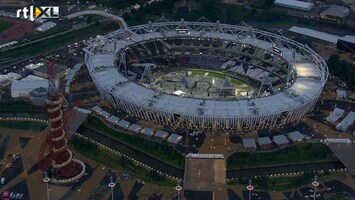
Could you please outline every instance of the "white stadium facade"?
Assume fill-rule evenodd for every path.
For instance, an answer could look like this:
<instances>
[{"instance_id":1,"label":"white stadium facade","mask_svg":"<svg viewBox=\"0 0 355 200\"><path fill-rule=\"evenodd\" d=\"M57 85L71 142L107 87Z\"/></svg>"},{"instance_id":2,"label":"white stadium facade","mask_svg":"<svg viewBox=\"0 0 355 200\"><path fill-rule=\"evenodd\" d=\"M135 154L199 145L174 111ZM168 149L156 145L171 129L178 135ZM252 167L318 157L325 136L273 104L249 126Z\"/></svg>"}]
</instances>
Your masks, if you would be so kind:
<instances>
[{"instance_id":1,"label":"white stadium facade","mask_svg":"<svg viewBox=\"0 0 355 200\"><path fill-rule=\"evenodd\" d=\"M173 128L183 128L210 131L224 131L228 133L243 132L280 127L288 123L299 120L312 109L319 97L328 78L328 69L324 60L309 47L289 39L281 35L254 29L246 25L231 25L204 21L188 22L183 20L172 22L165 20L159 20L158 22L123 28L104 36L99 36L88 43L85 61L92 77L102 97L117 109L125 112L129 115ZM194 68L220 71L225 75L236 76L245 82L254 85L257 89L253 92L245 94L242 98L209 97L203 98L191 95L183 96L154 89L148 84L142 81L144 77L153 78L152 73L158 74L160 69L167 70L166 64L174 61L178 68ZM137 76L136 66L145 66Z\"/></svg>"}]
</instances>

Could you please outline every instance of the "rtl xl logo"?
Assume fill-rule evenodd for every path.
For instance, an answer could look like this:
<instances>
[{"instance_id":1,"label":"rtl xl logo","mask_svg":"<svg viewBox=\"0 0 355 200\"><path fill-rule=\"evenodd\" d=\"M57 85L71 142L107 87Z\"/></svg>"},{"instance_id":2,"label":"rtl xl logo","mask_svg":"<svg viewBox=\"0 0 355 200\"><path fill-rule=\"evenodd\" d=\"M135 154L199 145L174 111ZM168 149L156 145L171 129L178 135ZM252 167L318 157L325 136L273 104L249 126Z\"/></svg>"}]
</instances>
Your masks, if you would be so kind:
<instances>
[{"instance_id":1,"label":"rtl xl logo","mask_svg":"<svg viewBox=\"0 0 355 200\"><path fill-rule=\"evenodd\" d=\"M25 7L22 9L18 9L17 12L17 17L19 18L22 16L26 19L33 21L38 18L48 19L59 18L59 7L57 6L28 6L30 7Z\"/></svg>"}]
</instances>

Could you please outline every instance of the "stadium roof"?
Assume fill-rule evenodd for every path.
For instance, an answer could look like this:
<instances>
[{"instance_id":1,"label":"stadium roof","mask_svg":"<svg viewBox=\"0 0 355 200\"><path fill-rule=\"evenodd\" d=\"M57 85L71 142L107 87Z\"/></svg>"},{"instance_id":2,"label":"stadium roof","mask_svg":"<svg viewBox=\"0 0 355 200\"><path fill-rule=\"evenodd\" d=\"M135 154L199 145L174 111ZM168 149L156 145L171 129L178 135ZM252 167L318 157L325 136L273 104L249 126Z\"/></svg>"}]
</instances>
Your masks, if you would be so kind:
<instances>
[{"instance_id":1,"label":"stadium roof","mask_svg":"<svg viewBox=\"0 0 355 200\"><path fill-rule=\"evenodd\" d=\"M249 138L247 139L243 139L242 141L244 148L256 148L256 144L254 139L253 138Z\"/></svg>"},{"instance_id":2,"label":"stadium roof","mask_svg":"<svg viewBox=\"0 0 355 200\"><path fill-rule=\"evenodd\" d=\"M289 142L289 141L285 135L278 135L273 137L274 142L278 145L288 144Z\"/></svg>"},{"instance_id":3,"label":"stadium roof","mask_svg":"<svg viewBox=\"0 0 355 200\"><path fill-rule=\"evenodd\" d=\"M335 35L334 35L319 31L307 28L297 27L298 26L293 26L288 30L290 31L299 34L314 38L325 41L336 44L337 42L340 37Z\"/></svg>"},{"instance_id":4,"label":"stadium roof","mask_svg":"<svg viewBox=\"0 0 355 200\"><path fill-rule=\"evenodd\" d=\"M297 9L309 11L310 10L314 7L314 4L312 3L302 1L294 0L275 0L275 5L286 7Z\"/></svg>"},{"instance_id":5,"label":"stadium roof","mask_svg":"<svg viewBox=\"0 0 355 200\"><path fill-rule=\"evenodd\" d=\"M272 142L270 138L268 137L259 137L257 140L259 144L259 145L263 145L272 144Z\"/></svg>"},{"instance_id":6,"label":"stadium roof","mask_svg":"<svg viewBox=\"0 0 355 200\"><path fill-rule=\"evenodd\" d=\"M119 40L115 43L107 39L97 39L92 45L88 47L86 60L90 73L93 78L96 85L112 95L130 103L142 107L165 113L181 114L186 116L209 117L237 118L255 117L255 112L250 109L247 99L243 99L236 101L210 100L206 100L203 109L203 115L201 116L198 111L201 106L201 99L195 98L186 98L163 93L159 97L159 99L154 99L154 103L150 104L151 99L156 95L156 91L142 86L130 81L114 67L115 57L115 53L119 50L123 50L129 45L142 41L159 38L168 37L173 37L179 34L175 31L165 31L163 32L146 32L143 34L133 34L127 39L123 40ZM307 55L296 52L295 59L293 57L295 50L284 47L282 49L283 53L282 57L293 64L293 69L304 68L304 62L308 62L307 67L316 69L312 71L312 77L304 76L296 79L292 86L286 90L266 97L252 99L258 109L258 116L264 116L274 114L284 111L290 111L290 108L296 108L314 99L321 91L327 77L327 67L322 65L323 62L321 58L307 47L297 44L301 48L306 51ZM269 49L274 44L260 39L252 39L248 37L239 37L236 35L217 32L205 32L201 37L201 31L197 31L191 30L186 37L197 38L221 38L228 41L235 41L256 46L265 49ZM111 34L108 38L122 33L118 31ZM297 95L289 95L294 92ZM316 79L313 77L321 77ZM238 27L232 26L236 29ZM284 38L282 40L289 40Z\"/></svg>"},{"instance_id":7,"label":"stadium roof","mask_svg":"<svg viewBox=\"0 0 355 200\"><path fill-rule=\"evenodd\" d=\"M351 35L347 35L341 38L340 39L340 40L354 44L355 44L355 36Z\"/></svg>"},{"instance_id":8,"label":"stadium roof","mask_svg":"<svg viewBox=\"0 0 355 200\"><path fill-rule=\"evenodd\" d=\"M350 13L350 9L347 7L336 5L331 5L330 7L325 10L321 12L321 15L325 15L334 16L341 18L345 18Z\"/></svg>"},{"instance_id":9,"label":"stadium roof","mask_svg":"<svg viewBox=\"0 0 355 200\"><path fill-rule=\"evenodd\" d=\"M288 133L288 137L294 142L303 140L305 138L303 134L298 131L295 131Z\"/></svg>"}]
</instances>

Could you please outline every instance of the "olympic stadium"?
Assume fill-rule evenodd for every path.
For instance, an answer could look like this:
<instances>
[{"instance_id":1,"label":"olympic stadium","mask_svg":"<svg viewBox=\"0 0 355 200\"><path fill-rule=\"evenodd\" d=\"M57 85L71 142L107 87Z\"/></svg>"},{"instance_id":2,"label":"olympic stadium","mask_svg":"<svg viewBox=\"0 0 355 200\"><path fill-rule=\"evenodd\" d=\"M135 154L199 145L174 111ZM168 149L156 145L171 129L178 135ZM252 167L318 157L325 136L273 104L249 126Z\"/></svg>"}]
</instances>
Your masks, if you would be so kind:
<instances>
[{"instance_id":1,"label":"olympic stadium","mask_svg":"<svg viewBox=\"0 0 355 200\"><path fill-rule=\"evenodd\" d=\"M217 131L224 131L228 133L243 132L280 127L288 123L300 120L316 103L328 78L328 69L324 60L309 47L287 38L281 35L254 29L244 24L240 25L233 25L203 21L188 22L183 20L173 22L162 20L152 23L130 27L125 27L104 36L98 36L87 44L85 61L94 82L103 98L118 110L123 111L129 115L166 126L172 129L181 127L194 130Z\"/></svg>"}]
</instances>

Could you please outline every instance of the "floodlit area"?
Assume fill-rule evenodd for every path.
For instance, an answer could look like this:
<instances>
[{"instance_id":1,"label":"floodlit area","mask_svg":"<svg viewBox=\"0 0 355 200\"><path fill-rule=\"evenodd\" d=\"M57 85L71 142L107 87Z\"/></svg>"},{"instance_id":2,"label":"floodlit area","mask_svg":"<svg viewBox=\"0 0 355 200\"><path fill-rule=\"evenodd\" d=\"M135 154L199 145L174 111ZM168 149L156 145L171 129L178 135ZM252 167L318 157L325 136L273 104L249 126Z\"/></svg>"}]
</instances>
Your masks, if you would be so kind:
<instances>
[{"instance_id":1,"label":"floodlit area","mask_svg":"<svg viewBox=\"0 0 355 200\"><path fill-rule=\"evenodd\" d=\"M229 76L231 75L221 73L205 71L201 70L183 70L181 71L176 71L168 73L158 77L154 78L154 81L149 84L148 83L148 87L164 93L173 94L184 97L189 97L209 99L236 99L247 98L248 96L253 94L254 90L247 84L234 77Z\"/></svg>"}]
</instances>

